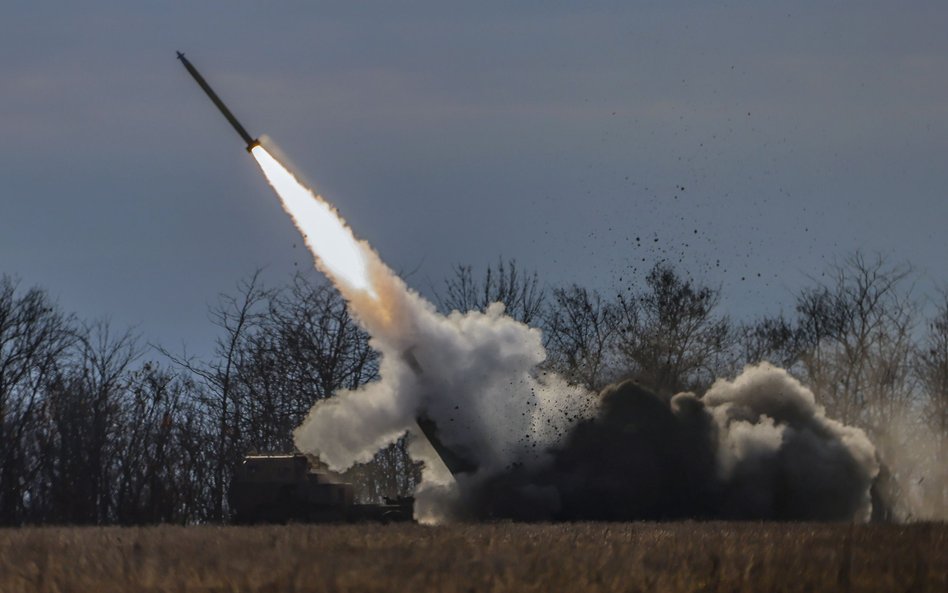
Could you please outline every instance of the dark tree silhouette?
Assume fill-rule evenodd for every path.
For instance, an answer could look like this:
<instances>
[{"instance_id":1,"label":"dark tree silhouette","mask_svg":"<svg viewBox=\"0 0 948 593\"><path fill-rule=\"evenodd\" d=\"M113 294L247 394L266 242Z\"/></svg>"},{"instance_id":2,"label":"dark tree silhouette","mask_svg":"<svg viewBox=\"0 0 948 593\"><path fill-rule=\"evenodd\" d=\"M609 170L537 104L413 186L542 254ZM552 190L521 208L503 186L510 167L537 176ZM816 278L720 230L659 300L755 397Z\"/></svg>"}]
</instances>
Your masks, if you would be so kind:
<instances>
[{"instance_id":1,"label":"dark tree silhouette","mask_svg":"<svg viewBox=\"0 0 948 593\"><path fill-rule=\"evenodd\" d=\"M615 304L605 300L598 293L574 284L566 288L554 288L552 302L546 315L544 335L549 367L573 383L583 385L589 389L597 391L612 379L616 370L615 355L616 339L618 335L618 311Z\"/></svg>"},{"instance_id":2,"label":"dark tree silhouette","mask_svg":"<svg viewBox=\"0 0 948 593\"><path fill-rule=\"evenodd\" d=\"M942 295L942 300L929 324L927 335L918 350L917 361L919 377L923 387L923 416L934 435L934 463L937 473L931 481L936 490L933 494L936 515L944 517L948 514L948 291Z\"/></svg>"},{"instance_id":3,"label":"dark tree silhouette","mask_svg":"<svg viewBox=\"0 0 948 593\"><path fill-rule=\"evenodd\" d=\"M504 304L507 315L526 324L532 324L539 320L543 310L546 295L536 272L524 272L513 259L506 261L500 258L495 266L488 265L481 280L476 278L473 269L470 265L456 265L452 276L445 280L443 290L436 292L436 299L441 310L447 312L454 310L465 312L475 310L484 312L491 303L499 302Z\"/></svg>"},{"instance_id":4,"label":"dark tree silhouette","mask_svg":"<svg viewBox=\"0 0 948 593\"><path fill-rule=\"evenodd\" d=\"M718 290L696 284L691 280L682 278L670 265L661 263L652 268L647 277L645 290L618 297L618 312L619 334L617 342L620 368L632 378L661 394L671 394L686 390L700 391L707 388L715 377L726 375L733 366L731 351L735 338L735 333L728 318L715 312L720 299Z\"/></svg>"},{"instance_id":5,"label":"dark tree silhouette","mask_svg":"<svg viewBox=\"0 0 948 593\"><path fill-rule=\"evenodd\" d=\"M17 282L4 275L0 280L0 524L10 525L22 522L29 507L28 486L40 469L32 436L43 421L46 385L55 378L62 356L77 342L73 319L61 313L44 292L36 288L20 291Z\"/></svg>"},{"instance_id":6,"label":"dark tree silhouette","mask_svg":"<svg viewBox=\"0 0 948 593\"><path fill-rule=\"evenodd\" d=\"M211 491L213 502L211 520L222 521L227 518L226 495L233 469L245 450L240 429L243 422L242 417L239 369L245 362L248 346L266 310L266 302L272 295L260 286L260 269L239 283L236 295L222 294L210 312L210 320L221 332L216 341L215 356L209 361L200 361L186 355L175 355L164 349L160 351L175 363L195 376L200 383L204 409L213 416L216 433L213 439L216 451Z\"/></svg>"}]
</instances>

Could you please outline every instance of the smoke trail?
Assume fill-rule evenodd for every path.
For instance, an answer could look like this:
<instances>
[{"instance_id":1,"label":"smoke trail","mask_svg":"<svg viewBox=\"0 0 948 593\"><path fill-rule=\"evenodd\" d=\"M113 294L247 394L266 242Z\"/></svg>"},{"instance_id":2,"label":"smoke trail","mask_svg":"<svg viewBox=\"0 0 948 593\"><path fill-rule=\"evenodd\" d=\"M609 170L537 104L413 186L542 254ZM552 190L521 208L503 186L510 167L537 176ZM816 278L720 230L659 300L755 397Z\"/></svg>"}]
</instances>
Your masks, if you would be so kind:
<instances>
[{"instance_id":1,"label":"smoke trail","mask_svg":"<svg viewBox=\"0 0 948 593\"><path fill-rule=\"evenodd\" d=\"M478 476L490 476L518 462L532 466L542 461L547 450L568 431L570 424L592 412L591 395L555 376L536 371L545 356L539 332L504 315L502 305L496 304L484 312L438 314L433 306L403 283L365 242L358 241L332 207L305 187L261 146L253 148L253 155L307 242L321 270L331 278L347 300L354 315L371 336L371 346L381 353L380 380L356 390L338 392L334 397L317 403L294 435L299 449L316 454L335 471L370 460L376 452L409 432L415 433L410 455L427 464L419 494L419 508L432 518L443 516L450 501L439 497L454 490L453 480L417 432L416 418L423 414L439 425L443 444L451 449L467 451L476 457Z\"/></svg>"},{"instance_id":2,"label":"smoke trail","mask_svg":"<svg viewBox=\"0 0 948 593\"><path fill-rule=\"evenodd\" d=\"M767 364L749 368L733 382L720 380L702 397L687 393L665 399L629 382L608 387L598 398L554 375L537 371L546 356L539 331L513 320L496 303L485 311L442 315L387 268L367 243L358 240L330 205L310 191L259 145L252 152L315 256L318 267L334 281L381 356L380 380L317 403L294 435L299 450L316 454L335 471L370 460L377 451L411 432L410 456L425 463L422 483L416 493L416 517L436 522L454 517L506 517L523 520L706 517L865 520L871 511L869 488L878 470L874 449L863 432L827 418L810 391L783 371ZM454 479L419 431L416 419L423 416L436 423L442 446L466 457L473 465Z\"/></svg>"}]
</instances>

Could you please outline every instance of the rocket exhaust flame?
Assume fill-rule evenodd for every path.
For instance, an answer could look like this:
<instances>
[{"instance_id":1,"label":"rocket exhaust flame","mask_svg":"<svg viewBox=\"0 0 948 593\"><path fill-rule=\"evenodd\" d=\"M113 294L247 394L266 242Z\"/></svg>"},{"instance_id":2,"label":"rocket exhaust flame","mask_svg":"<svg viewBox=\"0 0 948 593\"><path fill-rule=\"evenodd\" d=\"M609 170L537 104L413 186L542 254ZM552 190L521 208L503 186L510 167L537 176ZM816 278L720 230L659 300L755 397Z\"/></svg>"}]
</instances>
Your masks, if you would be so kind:
<instances>
[{"instance_id":1,"label":"rocket exhaust flame","mask_svg":"<svg viewBox=\"0 0 948 593\"><path fill-rule=\"evenodd\" d=\"M258 144L251 149L252 154L280 199L285 211L289 214L325 273L330 276L337 285L367 294L373 297L377 296L369 278L364 251L366 247L355 238L352 232L333 207L306 187L264 148Z\"/></svg>"}]
</instances>

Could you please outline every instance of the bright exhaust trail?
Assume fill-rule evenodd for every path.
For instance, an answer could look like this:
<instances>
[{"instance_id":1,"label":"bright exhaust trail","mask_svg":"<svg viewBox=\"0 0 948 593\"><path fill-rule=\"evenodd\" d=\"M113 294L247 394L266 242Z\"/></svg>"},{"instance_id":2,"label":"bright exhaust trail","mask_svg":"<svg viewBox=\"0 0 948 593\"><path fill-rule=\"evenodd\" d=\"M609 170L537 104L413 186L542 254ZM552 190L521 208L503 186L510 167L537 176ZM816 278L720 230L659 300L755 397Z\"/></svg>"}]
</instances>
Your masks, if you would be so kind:
<instances>
[{"instance_id":1,"label":"bright exhaust trail","mask_svg":"<svg viewBox=\"0 0 948 593\"><path fill-rule=\"evenodd\" d=\"M290 216L323 270L339 285L377 297L369 277L364 248L335 209L305 186L287 169L260 145L256 145L250 151L278 196L284 209Z\"/></svg>"}]
</instances>

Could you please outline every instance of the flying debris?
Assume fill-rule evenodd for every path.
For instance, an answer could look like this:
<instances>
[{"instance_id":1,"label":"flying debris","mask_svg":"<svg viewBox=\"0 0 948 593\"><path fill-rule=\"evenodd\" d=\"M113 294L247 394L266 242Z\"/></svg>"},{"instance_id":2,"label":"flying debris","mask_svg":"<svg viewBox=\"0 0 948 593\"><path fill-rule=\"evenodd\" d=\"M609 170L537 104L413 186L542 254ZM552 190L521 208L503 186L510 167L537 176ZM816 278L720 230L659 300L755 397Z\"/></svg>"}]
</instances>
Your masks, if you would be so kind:
<instances>
[{"instance_id":1,"label":"flying debris","mask_svg":"<svg viewBox=\"0 0 948 593\"><path fill-rule=\"evenodd\" d=\"M378 379L317 402L293 435L296 447L336 472L373 459L377 452L407 436L408 455L423 467L413 509L419 522L435 523L453 519L565 520L569 521L710 518L853 521L871 517L872 485L880 470L876 450L863 431L828 418L812 392L784 370L765 363L748 367L733 380L719 380L704 394L659 395L628 381L610 386L597 396L553 373L538 372L547 358L541 332L506 315L503 303L493 303L484 311L441 313L393 272L365 240L359 240L333 206L315 193L247 133L180 51L177 57L238 132L312 252L318 266L339 290L354 318L371 337L371 346L379 352ZM326 500L352 500L346 486L324 484L318 472L309 472L308 457L292 454L248 457L233 503L239 518L292 520L301 516L286 514L283 491L296 493L288 499L304 516L330 514L347 519L395 512L407 519L407 501L361 511L351 505L327 506Z\"/></svg>"},{"instance_id":2,"label":"flying debris","mask_svg":"<svg viewBox=\"0 0 948 593\"><path fill-rule=\"evenodd\" d=\"M246 148L248 152L252 152L253 148L260 145L259 139L254 139L250 135L213 90L202 76L185 56L182 52L178 51L177 56L184 66L232 126L246 143Z\"/></svg>"}]
</instances>

